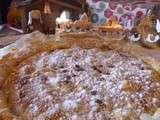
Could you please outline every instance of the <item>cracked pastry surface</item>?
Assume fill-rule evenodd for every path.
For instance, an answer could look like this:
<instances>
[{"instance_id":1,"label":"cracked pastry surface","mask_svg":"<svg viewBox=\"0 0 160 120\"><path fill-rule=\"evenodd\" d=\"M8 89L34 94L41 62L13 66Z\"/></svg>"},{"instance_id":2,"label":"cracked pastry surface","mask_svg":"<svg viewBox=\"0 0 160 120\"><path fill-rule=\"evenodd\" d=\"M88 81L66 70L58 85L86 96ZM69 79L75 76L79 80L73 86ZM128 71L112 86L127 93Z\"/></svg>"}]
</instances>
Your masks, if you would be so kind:
<instances>
[{"instance_id":1,"label":"cracked pastry surface","mask_svg":"<svg viewBox=\"0 0 160 120\"><path fill-rule=\"evenodd\" d=\"M35 120L121 120L139 120L141 113L154 113L160 106L160 80L159 76L139 59L126 53L114 51L115 50L103 51L99 49L85 49L78 47L74 47L69 49L65 49L42 53L30 58L19 65L16 72L11 74L6 83L3 85L4 93L6 89L6 97L9 107L14 114L23 118L24 117L28 120L34 119Z\"/></svg>"}]
</instances>

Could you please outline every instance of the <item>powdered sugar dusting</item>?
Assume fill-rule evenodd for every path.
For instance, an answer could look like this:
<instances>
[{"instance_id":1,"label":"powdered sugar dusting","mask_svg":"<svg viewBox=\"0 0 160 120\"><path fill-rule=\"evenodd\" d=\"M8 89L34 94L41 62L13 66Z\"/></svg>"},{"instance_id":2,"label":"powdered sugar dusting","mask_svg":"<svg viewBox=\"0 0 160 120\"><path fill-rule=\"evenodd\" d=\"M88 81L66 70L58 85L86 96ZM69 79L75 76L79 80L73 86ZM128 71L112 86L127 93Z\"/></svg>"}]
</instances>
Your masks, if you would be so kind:
<instances>
[{"instance_id":1,"label":"powdered sugar dusting","mask_svg":"<svg viewBox=\"0 0 160 120\"><path fill-rule=\"evenodd\" d=\"M76 102L72 100L65 100L63 103L63 108L66 110L70 110L76 108L77 106Z\"/></svg>"},{"instance_id":2,"label":"powdered sugar dusting","mask_svg":"<svg viewBox=\"0 0 160 120\"><path fill-rule=\"evenodd\" d=\"M114 51L102 51L98 49L83 49L78 47L74 47L69 49L59 50L49 53L43 53L34 58L31 63L21 66L19 70L19 75L20 79L16 83L14 87L18 94L19 101L18 102L23 108L26 107L26 112L30 113L31 118L39 120L43 120L47 118L58 118L61 120L67 120L65 119L74 120L106 120L110 119L113 120L117 120L121 117L134 117L134 119L139 119L139 115L143 112L149 112L153 108L157 108L159 102L160 92L160 84L158 80L152 79L152 70L148 66L144 65L142 61L125 53L118 52ZM153 92L153 87L156 92L156 96ZM35 68L34 70L30 69L33 65Z\"/></svg>"}]
</instances>

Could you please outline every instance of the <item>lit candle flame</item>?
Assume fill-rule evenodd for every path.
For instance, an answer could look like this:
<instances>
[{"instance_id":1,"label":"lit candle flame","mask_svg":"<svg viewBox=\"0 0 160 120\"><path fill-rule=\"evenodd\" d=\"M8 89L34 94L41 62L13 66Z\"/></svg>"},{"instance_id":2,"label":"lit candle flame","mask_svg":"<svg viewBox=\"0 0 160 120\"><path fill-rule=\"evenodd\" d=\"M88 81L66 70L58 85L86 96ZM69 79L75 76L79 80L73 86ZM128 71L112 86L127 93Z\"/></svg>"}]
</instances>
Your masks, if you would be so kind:
<instances>
[{"instance_id":1,"label":"lit candle flame","mask_svg":"<svg viewBox=\"0 0 160 120\"><path fill-rule=\"evenodd\" d=\"M45 1L44 12L46 14L51 14L51 11L50 6L48 0L46 3Z\"/></svg>"}]
</instances>

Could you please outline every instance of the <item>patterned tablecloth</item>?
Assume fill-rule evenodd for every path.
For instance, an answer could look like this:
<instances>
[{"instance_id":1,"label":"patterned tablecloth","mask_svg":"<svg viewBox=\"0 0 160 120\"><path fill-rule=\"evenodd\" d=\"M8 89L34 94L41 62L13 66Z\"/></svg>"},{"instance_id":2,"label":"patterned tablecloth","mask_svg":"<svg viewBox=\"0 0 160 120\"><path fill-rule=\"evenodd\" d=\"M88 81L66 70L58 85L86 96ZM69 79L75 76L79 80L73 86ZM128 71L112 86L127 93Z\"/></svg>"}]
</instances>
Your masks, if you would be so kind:
<instances>
[{"instance_id":1,"label":"patterned tablecloth","mask_svg":"<svg viewBox=\"0 0 160 120\"><path fill-rule=\"evenodd\" d=\"M147 13L147 9L144 2L136 1L138 2L130 3L129 2L119 3L113 2L113 0L88 0L89 6L90 4L91 11L92 13L91 18L94 23L104 23L108 18L112 16L116 16L119 21L122 25L126 26L126 25L128 21L132 22L129 24L134 24L136 16L137 17L139 17L146 14ZM149 8L149 5L148 6Z\"/></svg>"}]
</instances>

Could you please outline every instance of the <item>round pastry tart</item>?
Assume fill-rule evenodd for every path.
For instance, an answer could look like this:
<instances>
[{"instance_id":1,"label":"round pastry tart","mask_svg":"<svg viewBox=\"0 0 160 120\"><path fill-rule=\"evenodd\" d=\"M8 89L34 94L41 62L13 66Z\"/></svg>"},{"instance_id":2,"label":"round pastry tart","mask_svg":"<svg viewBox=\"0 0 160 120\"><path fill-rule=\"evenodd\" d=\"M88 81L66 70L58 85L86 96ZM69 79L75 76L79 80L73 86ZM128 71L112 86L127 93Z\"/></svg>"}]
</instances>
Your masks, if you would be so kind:
<instances>
[{"instance_id":1,"label":"round pastry tart","mask_svg":"<svg viewBox=\"0 0 160 120\"><path fill-rule=\"evenodd\" d=\"M1 61L1 70L8 70L6 72L1 73L0 114L0 119L3 120L140 120L140 118L143 113L147 113L151 115L160 107L160 77L157 73L140 59L128 53L129 52L118 51L114 49L102 49L103 45L102 40L91 45L83 40L73 46L69 45L64 48L64 42L60 42L54 43L52 47L48 45L45 50L43 48L40 44L36 47L32 44L36 50L35 51L29 47L30 52L23 54L23 50L15 54L6 55ZM38 51L38 46L43 50ZM72 43L70 41L66 44ZM56 43L57 47L54 47ZM34 54L30 54L34 52Z\"/></svg>"}]
</instances>

